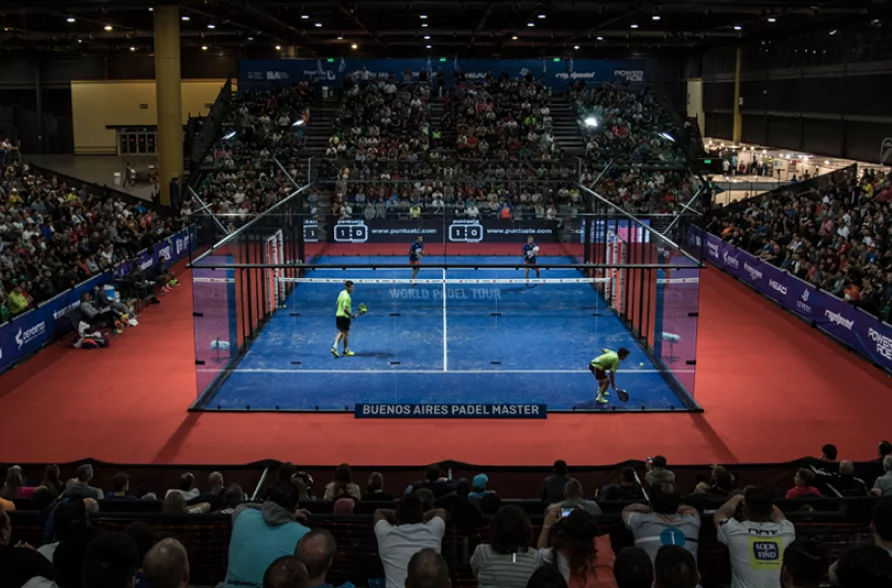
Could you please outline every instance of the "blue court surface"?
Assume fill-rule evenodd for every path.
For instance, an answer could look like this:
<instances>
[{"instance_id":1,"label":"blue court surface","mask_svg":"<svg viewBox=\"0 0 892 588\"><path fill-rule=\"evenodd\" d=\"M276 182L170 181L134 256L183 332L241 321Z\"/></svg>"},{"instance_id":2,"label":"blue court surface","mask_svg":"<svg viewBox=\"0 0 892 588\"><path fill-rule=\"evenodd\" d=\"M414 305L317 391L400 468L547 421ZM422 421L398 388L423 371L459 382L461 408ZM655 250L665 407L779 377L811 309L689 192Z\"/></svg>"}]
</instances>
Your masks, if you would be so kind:
<instances>
[{"instance_id":1,"label":"blue court surface","mask_svg":"<svg viewBox=\"0 0 892 588\"><path fill-rule=\"evenodd\" d=\"M355 284L353 307L365 302L370 312L353 320L349 343L356 356L334 358L330 352L335 336L335 302L345 279L362 280L411 277L411 270L333 269L311 270L305 277L336 279L338 283L297 283L283 308L278 309L250 347L203 404L208 409L353 410L354 403L545 403L549 410L593 409L602 410L685 410L685 405L623 324L590 283L544 284L527 287L523 284L404 284ZM612 392L609 405L595 405L596 382L586 366L604 347L615 350L624 346L632 351L616 377L617 387L627 389L632 399L623 406ZM523 278L523 271L494 269L466 270L421 269L418 279L464 279ZM583 275L572 269L543 270L541 278L556 279L579 278ZM492 257L464 257L456 263L514 263L516 258ZM363 258L363 262L383 264L401 263L403 258ZM344 264L346 259L323 257L317 264ZM540 258L540 263L568 263L567 258ZM437 258L425 257L427 263L441 263Z\"/></svg>"}]
</instances>

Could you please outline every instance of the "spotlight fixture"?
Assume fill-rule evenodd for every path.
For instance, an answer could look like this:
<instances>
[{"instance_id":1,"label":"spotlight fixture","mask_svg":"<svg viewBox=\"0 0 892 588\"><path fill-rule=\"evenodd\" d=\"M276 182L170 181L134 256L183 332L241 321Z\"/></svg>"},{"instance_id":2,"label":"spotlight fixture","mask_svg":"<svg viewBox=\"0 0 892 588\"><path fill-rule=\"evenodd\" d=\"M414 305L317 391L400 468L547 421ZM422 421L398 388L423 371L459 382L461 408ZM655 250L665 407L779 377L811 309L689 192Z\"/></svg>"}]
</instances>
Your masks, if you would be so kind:
<instances>
[{"instance_id":1,"label":"spotlight fixture","mask_svg":"<svg viewBox=\"0 0 892 588\"><path fill-rule=\"evenodd\" d=\"M215 29L215 25L213 24L208 24L207 27L209 29Z\"/></svg>"},{"instance_id":2,"label":"spotlight fixture","mask_svg":"<svg viewBox=\"0 0 892 588\"><path fill-rule=\"evenodd\" d=\"M427 28L428 26L428 24L426 23L421 24L422 28Z\"/></svg>"},{"instance_id":3,"label":"spotlight fixture","mask_svg":"<svg viewBox=\"0 0 892 588\"><path fill-rule=\"evenodd\" d=\"M281 46L280 45L276 45L275 48L278 52L279 51L281 50Z\"/></svg>"},{"instance_id":4,"label":"spotlight fixture","mask_svg":"<svg viewBox=\"0 0 892 588\"><path fill-rule=\"evenodd\" d=\"M579 50L580 48L580 46L579 45L575 45L574 48L574 50Z\"/></svg>"},{"instance_id":5,"label":"spotlight fixture","mask_svg":"<svg viewBox=\"0 0 892 588\"><path fill-rule=\"evenodd\" d=\"M738 31L742 30L742 26L738 25L736 25L732 28L737 31Z\"/></svg>"},{"instance_id":6,"label":"spotlight fixture","mask_svg":"<svg viewBox=\"0 0 892 588\"><path fill-rule=\"evenodd\" d=\"M201 48L202 51L206 51L208 50L208 46L204 45Z\"/></svg>"},{"instance_id":7,"label":"spotlight fixture","mask_svg":"<svg viewBox=\"0 0 892 588\"><path fill-rule=\"evenodd\" d=\"M767 22L772 23L776 23L777 21L778 20L774 17L768 17L767 20Z\"/></svg>"},{"instance_id":8,"label":"spotlight fixture","mask_svg":"<svg viewBox=\"0 0 892 588\"><path fill-rule=\"evenodd\" d=\"M433 47L430 45L426 45L426 49L430 49Z\"/></svg>"},{"instance_id":9,"label":"spotlight fixture","mask_svg":"<svg viewBox=\"0 0 892 588\"><path fill-rule=\"evenodd\" d=\"M189 16L187 15L183 15L182 17L181 15L181 20L185 22L189 22L191 20Z\"/></svg>"},{"instance_id":10,"label":"spotlight fixture","mask_svg":"<svg viewBox=\"0 0 892 588\"><path fill-rule=\"evenodd\" d=\"M351 49L354 50L358 49L358 45L355 43L354 42L351 46Z\"/></svg>"},{"instance_id":11,"label":"spotlight fixture","mask_svg":"<svg viewBox=\"0 0 892 588\"><path fill-rule=\"evenodd\" d=\"M113 27L110 25L106 25L105 27L104 25L104 30L108 32L113 30Z\"/></svg>"},{"instance_id":12,"label":"spotlight fixture","mask_svg":"<svg viewBox=\"0 0 892 588\"><path fill-rule=\"evenodd\" d=\"M301 19L304 20L308 20L310 18L309 15L305 14L303 14L302 16L301 14Z\"/></svg>"},{"instance_id":13,"label":"spotlight fixture","mask_svg":"<svg viewBox=\"0 0 892 588\"><path fill-rule=\"evenodd\" d=\"M632 24L631 23L630 28L635 29L639 28L639 25L637 24Z\"/></svg>"},{"instance_id":14,"label":"spotlight fixture","mask_svg":"<svg viewBox=\"0 0 892 588\"><path fill-rule=\"evenodd\" d=\"M427 15L420 15L420 19L422 20L426 20L428 18Z\"/></svg>"},{"instance_id":15,"label":"spotlight fixture","mask_svg":"<svg viewBox=\"0 0 892 588\"><path fill-rule=\"evenodd\" d=\"M339 35L337 38L337 40L343 40L343 35Z\"/></svg>"},{"instance_id":16,"label":"spotlight fixture","mask_svg":"<svg viewBox=\"0 0 892 588\"><path fill-rule=\"evenodd\" d=\"M136 50L136 48L132 46L131 45L130 50L131 52L135 52Z\"/></svg>"},{"instance_id":17,"label":"spotlight fixture","mask_svg":"<svg viewBox=\"0 0 892 588\"><path fill-rule=\"evenodd\" d=\"M67 18L67 20L68 23L72 23L76 22L76 19L72 17Z\"/></svg>"},{"instance_id":18,"label":"spotlight fixture","mask_svg":"<svg viewBox=\"0 0 892 588\"><path fill-rule=\"evenodd\" d=\"M425 40L429 40L431 38L430 35L425 35L424 38Z\"/></svg>"},{"instance_id":19,"label":"spotlight fixture","mask_svg":"<svg viewBox=\"0 0 892 588\"><path fill-rule=\"evenodd\" d=\"M321 28L323 26L322 23L317 22L314 26L317 28Z\"/></svg>"},{"instance_id":20,"label":"spotlight fixture","mask_svg":"<svg viewBox=\"0 0 892 588\"><path fill-rule=\"evenodd\" d=\"M540 19L545 19L546 17L546 15L544 14L539 14L538 17Z\"/></svg>"},{"instance_id":21,"label":"spotlight fixture","mask_svg":"<svg viewBox=\"0 0 892 588\"><path fill-rule=\"evenodd\" d=\"M529 27L535 27L535 23L534 22L530 22L526 25Z\"/></svg>"},{"instance_id":22,"label":"spotlight fixture","mask_svg":"<svg viewBox=\"0 0 892 588\"><path fill-rule=\"evenodd\" d=\"M512 35L512 40L518 40L518 36L514 35L513 37Z\"/></svg>"},{"instance_id":23,"label":"spotlight fixture","mask_svg":"<svg viewBox=\"0 0 892 588\"><path fill-rule=\"evenodd\" d=\"M598 36L597 39L599 41L603 41L604 39L604 37L602 36Z\"/></svg>"}]
</instances>

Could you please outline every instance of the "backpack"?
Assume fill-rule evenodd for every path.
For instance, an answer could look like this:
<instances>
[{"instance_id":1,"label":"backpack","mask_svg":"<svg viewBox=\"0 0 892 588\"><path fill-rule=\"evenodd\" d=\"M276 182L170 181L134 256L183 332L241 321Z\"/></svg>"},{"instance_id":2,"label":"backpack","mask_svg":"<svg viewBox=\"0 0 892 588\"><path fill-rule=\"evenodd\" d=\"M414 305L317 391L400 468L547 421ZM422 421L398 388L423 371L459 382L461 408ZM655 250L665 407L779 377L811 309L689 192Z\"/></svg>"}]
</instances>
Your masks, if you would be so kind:
<instances>
[{"instance_id":1,"label":"backpack","mask_svg":"<svg viewBox=\"0 0 892 588\"><path fill-rule=\"evenodd\" d=\"M84 337L80 343L80 347L83 349L97 349L104 348L109 346L109 340L104 337L98 337L89 335Z\"/></svg>"}]
</instances>

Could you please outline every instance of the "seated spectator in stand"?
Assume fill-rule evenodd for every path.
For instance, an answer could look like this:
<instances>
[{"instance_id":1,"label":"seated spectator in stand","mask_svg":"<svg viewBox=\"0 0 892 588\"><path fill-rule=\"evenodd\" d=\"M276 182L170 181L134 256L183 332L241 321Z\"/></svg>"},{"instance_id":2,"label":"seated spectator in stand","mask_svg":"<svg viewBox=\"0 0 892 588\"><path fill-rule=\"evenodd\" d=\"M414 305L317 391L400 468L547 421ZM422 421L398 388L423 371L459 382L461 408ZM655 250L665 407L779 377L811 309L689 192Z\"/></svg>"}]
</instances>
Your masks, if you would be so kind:
<instances>
[{"instance_id":1,"label":"seated spectator in stand","mask_svg":"<svg viewBox=\"0 0 892 588\"><path fill-rule=\"evenodd\" d=\"M438 550L431 548L425 548L412 555L409 561L404 588L451 588L452 586L447 563Z\"/></svg>"},{"instance_id":2,"label":"seated spectator in stand","mask_svg":"<svg viewBox=\"0 0 892 588\"><path fill-rule=\"evenodd\" d=\"M138 322L131 308L122 302L109 297L104 288L96 287L96 300L101 313L107 309L114 313L117 319L127 323L129 326L138 326Z\"/></svg>"},{"instance_id":3,"label":"seated spectator in stand","mask_svg":"<svg viewBox=\"0 0 892 588\"><path fill-rule=\"evenodd\" d=\"M431 490L437 500L445 496L455 492L455 484L447 478L440 476L441 469L439 464L431 464L426 471L426 479L422 481L416 482L407 489L407 493L416 490L423 488L427 488Z\"/></svg>"},{"instance_id":4,"label":"seated spectator in stand","mask_svg":"<svg viewBox=\"0 0 892 588\"><path fill-rule=\"evenodd\" d=\"M821 461L829 463L836 463L838 455L838 450L835 445L831 444L825 444L822 448L822 454L820 458Z\"/></svg>"},{"instance_id":5,"label":"seated spectator in stand","mask_svg":"<svg viewBox=\"0 0 892 588\"><path fill-rule=\"evenodd\" d=\"M132 588L136 571L139 566L137 546L131 537L123 533L117 532L110 532L96 537L87 545L82 567L83 581L83 588Z\"/></svg>"},{"instance_id":6,"label":"seated spectator in stand","mask_svg":"<svg viewBox=\"0 0 892 588\"><path fill-rule=\"evenodd\" d=\"M529 579L526 588L568 588L567 583L560 571L557 567L551 564L546 564L538 568ZM653 584L649 584L644 588L651 588Z\"/></svg>"},{"instance_id":7,"label":"seated spectator in stand","mask_svg":"<svg viewBox=\"0 0 892 588\"><path fill-rule=\"evenodd\" d=\"M735 481L734 476L723 467L718 465L712 465L710 468L710 480L707 482L702 482L698 483L694 490L694 494L705 494L728 497L734 491Z\"/></svg>"},{"instance_id":8,"label":"seated spectator in stand","mask_svg":"<svg viewBox=\"0 0 892 588\"><path fill-rule=\"evenodd\" d=\"M370 500L391 502L395 499L392 495L384 491L384 480L383 475L379 472L372 472L369 478L366 493L362 496L361 500L366 501Z\"/></svg>"},{"instance_id":9,"label":"seated spectator in stand","mask_svg":"<svg viewBox=\"0 0 892 588\"><path fill-rule=\"evenodd\" d=\"M214 471L208 476L209 488L208 493L213 495L222 496L228 488L225 485L223 476L219 471Z\"/></svg>"},{"instance_id":10,"label":"seated spectator in stand","mask_svg":"<svg viewBox=\"0 0 892 588\"><path fill-rule=\"evenodd\" d=\"M685 549L676 545L663 545L658 551L654 564L654 588L697 588L699 584L699 574L696 561L691 553Z\"/></svg>"},{"instance_id":11,"label":"seated spectator in stand","mask_svg":"<svg viewBox=\"0 0 892 588\"><path fill-rule=\"evenodd\" d=\"M252 504L243 504L237 507L232 515L233 525L229 546L228 567L224 584L226 588L241 588L260 585L263 581L264 573L271 563L281 556L293 554L298 542L310 529L297 521L296 514L305 517L310 513L297 510L299 494L295 486L289 483L280 483L271 490L268 499L260 505Z\"/></svg>"},{"instance_id":12,"label":"seated spectator in stand","mask_svg":"<svg viewBox=\"0 0 892 588\"><path fill-rule=\"evenodd\" d=\"M130 494L130 482L129 477L126 473L120 472L113 476L112 481L113 492L104 495L104 500L138 500L136 497Z\"/></svg>"},{"instance_id":13,"label":"seated spectator in stand","mask_svg":"<svg viewBox=\"0 0 892 588\"><path fill-rule=\"evenodd\" d=\"M97 500L101 500L105 497L103 491L90 485L93 478L93 467L89 464L83 464L76 469L76 477L68 481L66 485L65 494L70 498L80 497L81 498L92 498Z\"/></svg>"},{"instance_id":14,"label":"seated spectator in stand","mask_svg":"<svg viewBox=\"0 0 892 588\"><path fill-rule=\"evenodd\" d=\"M872 532L875 545L885 550L892 558L892 500L880 500L874 505L871 517L871 523L870 527ZM839 584L837 573L838 561L829 567L828 574L831 584Z\"/></svg>"},{"instance_id":15,"label":"seated spectator in stand","mask_svg":"<svg viewBox=\"0 0 892 588\"><path fill-rule=\"evenodd\" d=\"M151 588L188 588L190 580L190 566L187 552L185 548L178 540L171 538L166 538L155 544L146 554L142 563L143 577Z\"/></svg>"},{"instance_id":16,"label":"seated spectator in stand","mask_svg":"<svg viewBox=\"0 0 892 588\"><path fill-rule=\"evenodd\" d=\"M47 488L53 495L58 496L64 489L64 484L61 482L59 466L54 464L48 464L45 469L44 475L38 487Z\"/></svg>"},{"instance_id":17,"label":"seated spectator in stand","mask_svg":"<svg viewBox=\"0 0 892 588\"><path fill-rule=\"evenodd\" d=\"M265 571L263 575L262 588L310 588L315 585L310 582L309 575L306 568L295 555L286 555L278 558L271 563Z\"/></svg>"},{"instance_id":18,"label":"seated spectator in stand","mask_svg":"<svg viewBox=\"0 0 892 588\"><path fill-rule=\"evenodd\" d=\"M681 505L681 497L677 487L672 483L659 483L650 489L650 505L632 504L624 509L622 515L625 525L632 533L635 539L635 545L646 551L653 560L662 544L672 544L681 546L688 550L697 558L701 520L698 512L692 507Z\"/></svg>"},{"instance_id":19,"label":"seated spectator in stand","mask_svg":"<svg viewBox=\"0 0 892 588\"><path fill-rule=\"evenodd\" d=\"M728 546L732 572L732 588L780 588L780 578L778 569L783 559L784 549L795 540L795 527L773 503L771 491L751 486L745 489L744 494L733 497L715 512L714 517L719 542ZM743 521L735 520L734 515L743 504ZM754 551L754 542L758 543L759 551Z\"/></svg>"},{"instance_id":20,"label":"seated spectator in stand","mask_svg":"<svg viewBox=\"0 0 892 588\"><path fill-rule=\"evenodd\" d=\"M836 565L836 573L838 584L841 588L892 588L892 559L887 551L876 545L862 544L847 549L842 555Z\"/></svg>"},{"instance_id":21,"label":"seated spectator in stand","mask_svg":"<svg viewBox=\"0 0 892 588\"><path fill-rule=\"evenodd\" d=\"M238 484L231 484L224 492L221 498L223 508L214 514L224 514L231 515L238 506L245 502L246 497L242 487Z\"/></svg>"},{"instance_id":22,"label":"seated spectator in stand","mask_svg":"<svg viewBox=\"0 0 892 588\"><path fill-rule=\"evenodd\" d=\"M162 505L161 513L166 514L202 514L210 512L211 508L210 504L206 502L190 505L187 502L182 493L177 492L167 493Z\"/></svg>"},{"instance_id":23,"label":"seated spectator in stand","mask_svg":"<svg viewBox=\"0 0 892 588\"><path fill-rule=\"evenodd\" d=\"M624 500L640 500L644 499L643 490L636 480L635 472L634 468L626 466L621 472L620 484L609 484L604 487L599 495L599 499L603 501Z\"/></svg>"},{"instance_id":24,"label":"seated spectator in stand","mask_svg":"<svg viewBox=\"0 0 892 588\"><path fill-rule=\"evenodd\" d=\"M553 466L553 474L543 480L541 497L542 501L552 503L558 502L563 499L566 485L572 478L567 475L567 463L563 460L556 460Z\"/></svg>"},{"instance_id":25,"label":"seated spectator in stand","mask_svg":"<svg viewBox=\"0 0 892 588\"><path fill-rule=\"evenodd\" d=\"M816 542L802 539L796 539L784 550L781 574L781 585L785 588L819 588L824 580L827 563L827 554L823 547Z\"/></svg>"},{"instance_id":26,"label":"seated spectator in stand","mask_svg":"<svg viewBox=\"0 0 892 588\"><path fill-rule=\"evenodd\" d=\"M645 480L648 487L651 487L659 483L674 483L675 479L674 473L667 469L667 461L664 456L658 455L647 459L645 467L646 471Z\"/></svg>"},{"instance_id":27,"label":"seated spectator in stand","mask_svg":"<svg viewBox=\"0 0 892 588\"><path fill-rule=\"evenodd\" d=\"M309 578L309 587L330 588L326 578L337 552L337 543L331 532L323 528L312 530L301 539L296 548L295 556L306 568ZM345 585L340 588L350 588L351 585Z\"/></svg>"},{"instance_id":28,"label":"seated spectator in stand","mask_svg":"<svg viewBox=\"0 0 892 588\"><path fill-rule=\"evenodd\" d=\"M652 560L645 551L639 548L631 547L625 547L617 556L614 565L614 574L618 588L652 588L654 580L654 568Z\"/></svg>"},{"instance_id":29,"label":"seated spectator in stand","mask_svg":"<svg viewBox=\"0 0 892 588\"><path fill-rule=\"evenodd\" d=\"M416 493L412 492L401 497L395 511L383 509L376 510L373 517L375 534L377 539L379 556L385 573L387 588L401 588L406 584L407 568L412 555L428 546L437 552L441 550L446 523L446 513L442 508L424 512L422 502Z\"/></svg>"},{"instance_id":30,"label":"seated spectator in stand","mask_svg":"<svg viewBox=\"0 0 892 588\"><path fill-rule=\"evenodd\" d=\"M815 479L815 475L809 468L799 468L794 478L795 486L786 492L786 498L791 499L813 497L821 497L821 493L812 485Z\"/></svg>"},{"instance_id":31,"label":"seated spectator in stand","mask_svg":"<svg viewBox=\"0 0 892 588\"><path fill-rule=\"evenodd\" d=\"M471 568L477 580L479 588L524 588L533 572L543 564L543 553L531 547L532 535L532 526L526 513L519 506L509 505L500 508L490 521L489 530L490 543L477 546L470 560Z\"/></svg>"},{"instance_id":32,"label":"seated spectator in stand","mask_svg":"<svg viewBox=\"0 0 892 588\"><path fill-rule=\"evenodd\" d=\"M872 493L876 495L885 497L892 496L892 455L886 455L883 460L883 464L884 474L876 479L873 486Z\"/></svg>"},{"instance_id":33,"label":"seated spectator in stand","mask_svg":"<svg viewBox=\"0 0 892 588\"><path fill-rule=\"evenodd\" d=\"M596 516L601 514L600 506L594 501L583 498L583 488L581 482L576 479L570 479L565 486L564 495L564 500L557 505L560 509L579 508L584 510L591 514Z\"/></svg>"},{"instance_id":34,"label":"seated spectator in stand","mask_svg":"<svg viewBox=\"0 0 892 588\"><path fill-rule=\"evenodd\" d=\"M354 499L347 497L343 498L340 498L335 501L333 507L333 514L337 515L346 516L354 514L356 502Z\"/></svg>"},{"instance_id":35,"label":"seated spectator in stand","mask_svg":"<svg viewBox=\"0 0 892 588\"><path fill-rule=\"evenodd\" d=\"M487 474L478 474L473 479L471 484L472 488L467 497L470 504L482 512L487 513L493 513L498 510L501 505L501 500L496 492L491 490L487 490L488 478Z\"/></svg>"},{"instance_id":36,"label":"seated spectator in stand","mask_svg":"<svg viewBox=\"0 0 892 588\"><path fill-rule=\"evenodd\" d=\"M10 500L25 498L29 498L34 494L35 488L23 485L23 479L22 470L20 466L15 465L8 468L3 486L0 490L0 497Z\"/></svg>"},{"instance_id":37,"label":"seated spectator in stand","mask_svg":"<svg viewBox=\"0 0 892 588\"><path fill-rule=\"evenodd\" d=\"M106 328L119 333L123 331L123 327L111 310L103 312L96 308L92 303L88 292L84 292L81 296L81 301L79 307L80 312L84 322L88 323L90 329Z\"/></svg>"},{"instance_id":38,"label":"seated spectator in stand","mask_svg":"<svg viewBox=\"0 0 892 588\"><path fill-rule=\"evenodd\" d=\"M175 489L169 489L164 496L166 497L172 494L181 494L186 501L196 498L200 495L200 490L194 486L195 480L193 473L186 473L181 475L180 478L179 488Z\"/></svg>"},{"instance_id":39,"label":"seated spectator in stand","mask_svg":"<svg viewBox=\"0 0 892 588\"><path fill-rule=\"evenodd\" d=\"M52 537L54 541L45 544L37 548L38 552L52 562L55 551L60 543L71 538L76 538L85 536L90 527L86 506L83 500L71 500L59 504L52 513L53 519Z\"/></svg>"},{"instance_id":40,"label":"seated spectator in stand","mask_svg":"<svg viewBox=\"0 0 892 588\"><path fill-rule=\"evenodd\" d=\"M341 464L336 469L332 481L326 485L323 500L334 500L344 497L351 497L358 501L361 499L361 491L358 485L353 483L351 470L349 464Z\"/></svg>"},{"instance_id":41,"label":"seated spectator in stand","mask_svg":"<svg viewBox=\"0 0 892 588\"><path fill-rule=\"evenodd\" d=\"M844 460L839 463L839 474L826 481L844 497L860 497L869 495L869 491L864 480L854 476L854 463L848 460Z\"/></svg>"},{"instance_id":42,"label":"seated spectator in stand","mask_svg":"<svg viewBox=\"0 0 892 588\"><path fill-rule=\"evenodd\" d=\"M601 535L595 517L582 509L574 509L568 516L563 517L560 508L552 507L548 512L538 539L538 547L544 551L545 562L556 565L570 588L617 588L614 572L615 555L608 535Z\"/></svg>"},{"instance_id":43,"label":"seated spectator in stand","mask_svg":"<svg viewBox=\"0 0 892 588\"><path fill-rule=\"evenodd\" d=\"M55 581L58 588L83 588L83 563L85 559L87 547L97 534L92 532L82 537L70 538L60 543L55 551L52 564L56 575ZM138 584L138 577L134 588L146 588Z\"/></svg>"}]
</instances>

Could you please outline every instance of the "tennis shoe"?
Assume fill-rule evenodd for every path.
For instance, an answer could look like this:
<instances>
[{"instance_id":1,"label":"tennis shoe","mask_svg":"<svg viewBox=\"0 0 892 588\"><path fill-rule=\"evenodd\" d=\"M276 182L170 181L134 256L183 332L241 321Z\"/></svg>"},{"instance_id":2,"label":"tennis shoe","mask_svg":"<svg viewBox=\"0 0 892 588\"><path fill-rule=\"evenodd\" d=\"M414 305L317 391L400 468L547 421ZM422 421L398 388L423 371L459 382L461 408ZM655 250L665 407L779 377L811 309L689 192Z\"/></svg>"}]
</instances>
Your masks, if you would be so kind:
<instances>
[{"instance_id":1,"label":"tennis shoe","mask_svg":"<svg viewBox=\"0 0 892 588\"><path fill-rule=\"evenodd\" d=\"M345 350L343 354L345 356L353 356L355 355L353 351L349 350Z\"/></svg>"},{"instance_id":2,"label":"tennis shoe","mask_svg":"<svg viewBox=\"0 0 892 588\"><path fill-rule=\"evenodd\" d=\"M599 394L596 398L595 402L602 405L608 403L608 399L604 397L605 396Z\"/></svg>"},{"instance_id":3,"label":"tennis shoe","mask_svg":"<svg viewBox=\"0 0 892 588\"><path fill-rule=\"evenodd\" d=\"M330 349L332 354L335 358L339 358L340 356L336 348L334 347Z\"/></svg>"}]
</instances>

